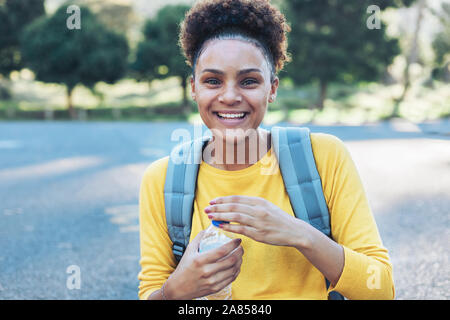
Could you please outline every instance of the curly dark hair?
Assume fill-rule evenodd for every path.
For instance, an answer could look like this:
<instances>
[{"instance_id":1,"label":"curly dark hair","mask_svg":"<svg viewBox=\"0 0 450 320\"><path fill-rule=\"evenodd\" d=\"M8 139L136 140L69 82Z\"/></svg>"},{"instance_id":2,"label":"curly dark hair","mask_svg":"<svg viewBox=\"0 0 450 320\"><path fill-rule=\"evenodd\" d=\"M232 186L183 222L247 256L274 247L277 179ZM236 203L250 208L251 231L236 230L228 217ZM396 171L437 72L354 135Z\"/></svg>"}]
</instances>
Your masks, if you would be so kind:
<instances>
[{"instance_id":1,"label":"curly dark hair","mask_svg":"<svg viewBox=\"0 0 450 320\"><path fill-rule=\"evenodd\" d=\"M213 39L240 39L252 43L260 48L270 63L273 78L276 73L283 69L285 63L292 60L287 50L287 34L291 29L282 13L267 0L200 0L187 12L181 26L179 38L179 44L186 59L186 63L193 68L193 74L199 56L206 41Z\"/></svg>"}]
</instances>

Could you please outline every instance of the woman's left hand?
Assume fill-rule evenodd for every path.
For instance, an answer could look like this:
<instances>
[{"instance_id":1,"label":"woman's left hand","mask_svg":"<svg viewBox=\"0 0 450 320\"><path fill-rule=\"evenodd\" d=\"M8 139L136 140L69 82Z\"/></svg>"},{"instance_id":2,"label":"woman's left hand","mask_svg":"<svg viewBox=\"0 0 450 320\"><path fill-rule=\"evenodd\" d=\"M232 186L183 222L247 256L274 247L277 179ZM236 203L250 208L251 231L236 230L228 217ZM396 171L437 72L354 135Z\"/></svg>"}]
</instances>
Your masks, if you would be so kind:
<instances>
[{"instance_id":1,"label":"woman's left hand","mask_svg":"<svg viewBox=\"0 0 450 320\"><path fill-rule=\"evenodd\" d=\"M269 201L263 198L237 195L231 196L219 197L211 201L209 206L204 210L210 219L215 220L233 222L238 224L221 224L221 228L226 231L237 233L251 238L256 241L268 244L282 246L291 246L296 247L305 235L307 228L306 223L287 213Z\"/></svg>"}]
</instances>

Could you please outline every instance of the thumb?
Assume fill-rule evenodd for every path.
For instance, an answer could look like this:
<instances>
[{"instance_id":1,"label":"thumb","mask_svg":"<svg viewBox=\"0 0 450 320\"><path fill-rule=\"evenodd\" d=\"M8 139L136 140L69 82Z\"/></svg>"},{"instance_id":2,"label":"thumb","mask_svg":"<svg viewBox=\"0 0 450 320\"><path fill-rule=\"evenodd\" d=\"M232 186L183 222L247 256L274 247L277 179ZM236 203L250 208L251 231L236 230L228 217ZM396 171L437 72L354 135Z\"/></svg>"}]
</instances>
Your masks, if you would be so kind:
<instances>
[{"instance_id":1,"label":"thumb","mask_svg":"<svg viewBox=\"0 0 450 320\"><path fill-rule=\"evenodd\" d=\"M198 251L199 245L202 239L205 232L205 230L203 230L199 232L194 239L190 242L188 246L190 250Z\"/></svg>"}]
</instances>

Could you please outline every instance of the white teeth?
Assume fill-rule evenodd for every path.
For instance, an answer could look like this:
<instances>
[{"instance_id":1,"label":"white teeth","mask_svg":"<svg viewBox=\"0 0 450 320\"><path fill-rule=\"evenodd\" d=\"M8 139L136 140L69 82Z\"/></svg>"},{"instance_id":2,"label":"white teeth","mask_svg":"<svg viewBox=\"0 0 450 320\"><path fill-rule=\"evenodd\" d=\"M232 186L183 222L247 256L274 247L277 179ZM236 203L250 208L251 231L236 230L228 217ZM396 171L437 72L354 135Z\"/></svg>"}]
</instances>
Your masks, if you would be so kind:
<instances>
[{"instance_id":1,"label":"white teeth","mask_svg":"<svg viewBox=\"0 0 450 320\"><path fill-rule=\"evenodd\" d=\"M218 115L224 118L230 118L228 119L235 118L241 118L246 114L244 113L238 113L234 114L226 113L218 113Z\"/></svg>"}]
</instances>

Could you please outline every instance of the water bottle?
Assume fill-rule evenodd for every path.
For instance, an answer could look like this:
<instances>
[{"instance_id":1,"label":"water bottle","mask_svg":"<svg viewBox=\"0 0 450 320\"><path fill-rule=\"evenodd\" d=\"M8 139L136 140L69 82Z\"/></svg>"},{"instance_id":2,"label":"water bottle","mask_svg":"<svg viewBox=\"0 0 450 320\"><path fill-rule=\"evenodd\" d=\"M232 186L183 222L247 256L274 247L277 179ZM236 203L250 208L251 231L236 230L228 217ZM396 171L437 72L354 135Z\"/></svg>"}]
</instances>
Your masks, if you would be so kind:
<instances>
[{"instance_id":1,"label":"water bottle","mask_svg":"<svg viewBox=\"0 0 450 320\"><path fill-rule=\"evenodd\" d=\"M232 240L234 237L232 233L222 230L224 229L219 228L219 224L226 223L230 223L225 221L218 221L212 220L211 225L206 229L202 239L199 245L199 252L203 252L219 247L224 244ZM232 300L231 291L231 284L230 284L218 292L210 295L198 298L195 300Z\"/></svg>"}]
</instances>

